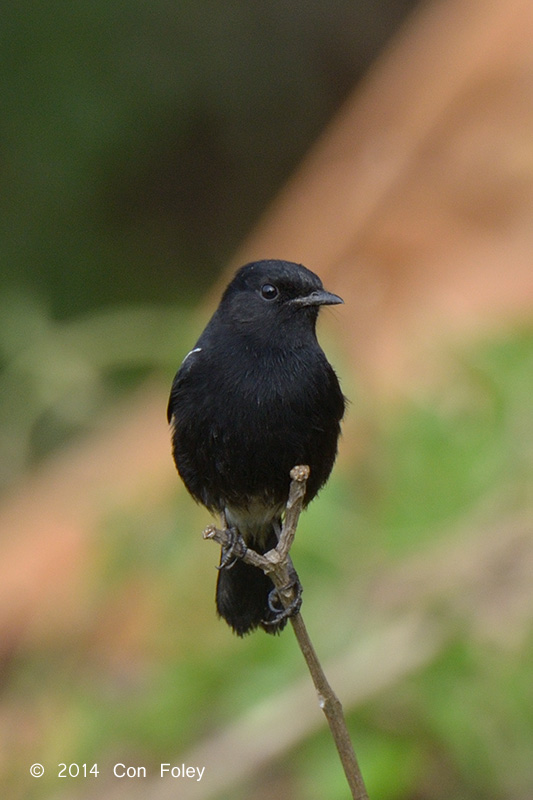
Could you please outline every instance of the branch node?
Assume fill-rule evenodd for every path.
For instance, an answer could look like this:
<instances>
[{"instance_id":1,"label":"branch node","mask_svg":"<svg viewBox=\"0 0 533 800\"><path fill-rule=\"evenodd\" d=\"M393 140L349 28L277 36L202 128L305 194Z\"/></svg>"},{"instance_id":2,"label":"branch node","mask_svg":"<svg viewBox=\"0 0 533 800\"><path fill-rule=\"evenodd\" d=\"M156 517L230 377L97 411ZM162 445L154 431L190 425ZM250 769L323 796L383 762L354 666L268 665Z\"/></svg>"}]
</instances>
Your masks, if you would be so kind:
<instances>
[{"instance_id":1,"label":"branch node","mask_svg":"<svg viewBox=\"0 0 533 800\"><path fill-rule=\"evenodd\" d=\"M301 483L308 480L310 473L310 467L306 465L297 465L291 469L290 474L291 480Z\"/></svg>"}]
</instances>

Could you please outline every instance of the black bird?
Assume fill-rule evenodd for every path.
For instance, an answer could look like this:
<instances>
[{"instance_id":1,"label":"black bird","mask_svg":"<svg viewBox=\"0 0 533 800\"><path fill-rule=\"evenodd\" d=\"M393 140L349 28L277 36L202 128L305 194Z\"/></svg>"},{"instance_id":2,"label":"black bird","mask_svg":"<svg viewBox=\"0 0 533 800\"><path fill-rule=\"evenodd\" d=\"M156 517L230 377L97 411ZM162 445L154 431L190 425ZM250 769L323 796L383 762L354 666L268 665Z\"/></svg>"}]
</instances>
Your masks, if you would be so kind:
<instances>
[{"instance_id":1,"label":"black bird","mask_svg":"<svg viewBox=\"0 0 533 800\"><path fill-rule=\"evenodd\" d=\"M320 278L302 265L278 260L263 260L242 266L226 288L219 305L194 348L186 356L174 380L168 406L168 419L172 427L173 455L179 473L191 495L211 511L224 515L226 524L242 536L247 545L262 554L276 545L290 483L290 471L294 465L307 464L311 468L304 501L306 506L326 482L334 463L345 403L337 377L317 341L315 329L320 306L343 303L341 298L324 290ZM223 553L217 582L216 599L218 613L241 636L261 625L269 633L279 632L285 625L287 614L276 610L271 598L273 583L262 571L239 560L229 563L228 554Z\"/></svg>"}]
</instances>

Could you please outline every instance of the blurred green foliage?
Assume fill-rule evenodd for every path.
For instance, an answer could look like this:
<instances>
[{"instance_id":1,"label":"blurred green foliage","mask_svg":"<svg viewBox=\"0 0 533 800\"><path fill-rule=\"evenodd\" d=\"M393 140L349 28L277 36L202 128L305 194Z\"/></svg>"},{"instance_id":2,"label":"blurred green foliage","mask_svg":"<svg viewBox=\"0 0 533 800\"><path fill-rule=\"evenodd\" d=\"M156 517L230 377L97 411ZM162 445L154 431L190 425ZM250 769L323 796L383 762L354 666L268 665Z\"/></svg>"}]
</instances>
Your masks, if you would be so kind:
<instances>
[{"instance_id":1,"label":"blurred green foliage","mask_svg":"<svg viewBox=\"0 0 533 800\"><path fill-rule=\"evenodd\" d=\"M23 295L9 292L0 297L0 367L2 375L0 398L0 491L12 484L37 460L74 436L93 429L101 415L144 378L158 370L170 375L178 359L176 344L184 338L183 331L189 329L190 311L180 306L131 305L89 312L67 320L54 320L43 303Z\"/></svg>"}]
</instances>

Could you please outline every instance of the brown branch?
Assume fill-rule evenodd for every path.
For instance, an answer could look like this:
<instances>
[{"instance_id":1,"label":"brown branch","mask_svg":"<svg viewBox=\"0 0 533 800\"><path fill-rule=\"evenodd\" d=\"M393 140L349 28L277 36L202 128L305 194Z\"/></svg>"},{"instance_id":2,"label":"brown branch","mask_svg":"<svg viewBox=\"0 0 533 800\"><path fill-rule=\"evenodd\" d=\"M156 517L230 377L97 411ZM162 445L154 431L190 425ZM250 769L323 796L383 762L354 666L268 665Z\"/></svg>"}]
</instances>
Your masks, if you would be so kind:
<instances>
[{"instance_id":1,"label":"brown branch","mask_svg":"<svg viewBox=\"0 0 533 800\"><path fill-rule=\"evenodd\" d=\"M232 555L264 571L271 579L277 591L284 609L290 608L295 599L294 582L290 579L294 572L289 553L293 542L303 504L309 472L309 466L295 466L290 472L291 482L283 526L277 546L263 555L248 548L241 538L234 542L229 531L210 526L204 532L204 538L213 539L223 546L232 545ZM325 715L332 735L354 800L368 800L368 796L348 731L341 703L328 682L308 634L300 611L289 618L318 695L319 704Z\"/></svg>"}]
</instances>

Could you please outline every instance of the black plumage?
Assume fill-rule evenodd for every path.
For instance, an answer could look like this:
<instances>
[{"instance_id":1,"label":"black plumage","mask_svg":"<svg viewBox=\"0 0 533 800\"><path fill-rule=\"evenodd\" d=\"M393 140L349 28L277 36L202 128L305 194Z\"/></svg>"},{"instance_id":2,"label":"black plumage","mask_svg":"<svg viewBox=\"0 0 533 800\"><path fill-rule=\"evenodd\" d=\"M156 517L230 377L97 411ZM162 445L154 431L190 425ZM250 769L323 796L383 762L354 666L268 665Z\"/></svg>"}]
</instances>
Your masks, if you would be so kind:
<instances>
[{"instance_id":1,"label":"black plumage","mask_svg":"<svg viewBox=\"0 0 533 800\"><path fill-rule=\"evenodd\" d=\"M228 526L236 528L250 547L262 553L276 545L290 482L289 471L297 464L308 464L311 470L304 502L307 506L330 475L336 455L344 402L338 380L316 339L315 327L320 305L342 303L339 297L325 291L318 276L299 264L269 259L242 266L226 289L218 307L194 348L185 358L173 382L167 413L172 426L173 454L177 469L191 495L213 512L224 513ZM240 636L260 626L269 632L279 631L287 620L267 602L273 584L261 571L238 560L220 570L217 585L217 611Z\"/></svg>"}]
</instances>

